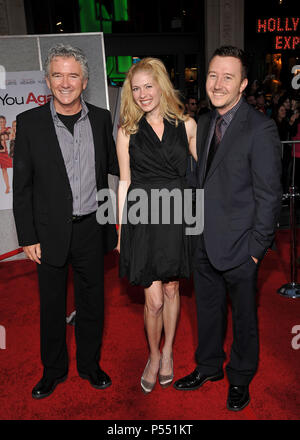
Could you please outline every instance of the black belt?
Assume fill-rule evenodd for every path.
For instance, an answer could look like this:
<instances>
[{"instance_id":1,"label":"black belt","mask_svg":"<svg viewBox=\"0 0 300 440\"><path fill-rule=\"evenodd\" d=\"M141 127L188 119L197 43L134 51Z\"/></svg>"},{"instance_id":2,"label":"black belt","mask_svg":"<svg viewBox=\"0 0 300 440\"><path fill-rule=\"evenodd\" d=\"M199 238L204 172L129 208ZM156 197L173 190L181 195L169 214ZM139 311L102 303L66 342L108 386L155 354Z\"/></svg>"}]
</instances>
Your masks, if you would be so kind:
<instances>
[{"instance_id":1,"label":"black belt","mask_svg":"<svg viewBox=\"0 0 300 440\"><path fill-rule=\"evenodd\" d=\"M92 216L96 211L93 212L85 215L72 215L72 222L75 223L80 222L85 219Z\"/></svg>"}]
</instances>

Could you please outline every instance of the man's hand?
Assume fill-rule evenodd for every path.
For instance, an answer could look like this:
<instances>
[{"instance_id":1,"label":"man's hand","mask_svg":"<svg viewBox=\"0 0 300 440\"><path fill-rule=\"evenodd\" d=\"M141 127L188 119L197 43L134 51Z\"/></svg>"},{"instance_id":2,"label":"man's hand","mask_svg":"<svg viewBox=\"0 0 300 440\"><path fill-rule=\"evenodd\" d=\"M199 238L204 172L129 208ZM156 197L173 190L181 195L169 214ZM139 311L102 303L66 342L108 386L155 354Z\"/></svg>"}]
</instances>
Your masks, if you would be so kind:
<instances>
[{"instance_id":1,"label":"man's hand","mask_svg":"<svg viewBox=\"0 0 300 440\"><path fill-rule=\"evenodd\" d=\"M23 247L23 250L26 255L31 261L35 261L36 263L41 264L41 260L40 262L41 256L41 250L40 243L39 243Z\"/></svg>"},{"instance_id":2,"label":"man's hand","mask_svg":"<svg viewBox=\"0 0 300 440\"><path fill-rule=\"evenodd\" d=\"M255 263L256 265L258 263L258 259L252 256L251 257Z\"/></svg>"}]
</instances>

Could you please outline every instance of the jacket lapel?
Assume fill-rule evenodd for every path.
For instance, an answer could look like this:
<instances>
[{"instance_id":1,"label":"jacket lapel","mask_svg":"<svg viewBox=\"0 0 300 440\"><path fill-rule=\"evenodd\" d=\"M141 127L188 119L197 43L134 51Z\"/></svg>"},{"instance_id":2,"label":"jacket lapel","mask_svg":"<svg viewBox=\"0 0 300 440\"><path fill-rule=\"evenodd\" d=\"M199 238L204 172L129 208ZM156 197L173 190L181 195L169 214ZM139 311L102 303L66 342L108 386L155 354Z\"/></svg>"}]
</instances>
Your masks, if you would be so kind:
<instances>
[{"instance_id":1,"label":"jacket lapel","mask_svg":"<svg viewBox=\"0 0 300 440\"><path fill-rule=\"evenodd\" d=\"M52 117L49 102L43 106L44 110L44 117L45 129L44 133L45 137L45 141L47 142L50 152L53 156L58 168L58 169L62 176L66 184L71 191L71 189L66 169L63 157L61 150L56 133L54 123Z\"/></svg>"},{"instance_id":2,"label":"jacket lapel","mask_svg":"<svg viewBox=\"0 0 300 440\"><path fill-rule=\"evenodd\" d=\"M213 111L202 117L199 121L197 129L197 146L198 168L198 181L201 189L203 185L206 161L208 145L208 139L209 129L212 118Z\"/></svg>"},{"instance_id":3,"label":"jacket lapel","mask_svg":"<svg viewBox=\"0 0 300 440\"><path fill-rule=\"evenodd\" d=\"M97 121L96 113L92 107L87 104L90 113L88 113L91 126L93 135L95 155L95 163L96 177L97 187L101 186L102 181L103 173L102 163L105 163L104 151L102 145L104 144L103 139L103 133L101 133L101 126L99 126L99 117Z\"/></svg>"},{"instance_id":4,"label":"jacket lapel","mask_svg":"<svg viewBox=\"0 0 300 440\"><path fill-rule=\"evenodd\" d=\"M216 152L212 163L205 180L207 181L213 173L223 159L226 154L228 154L233 144L235 139L239 138L243 131L244 124L247 120L248 106L244 101L240 107L237 111L234 117L226 131L220 143Z\"/></svg>"}]
</instances>

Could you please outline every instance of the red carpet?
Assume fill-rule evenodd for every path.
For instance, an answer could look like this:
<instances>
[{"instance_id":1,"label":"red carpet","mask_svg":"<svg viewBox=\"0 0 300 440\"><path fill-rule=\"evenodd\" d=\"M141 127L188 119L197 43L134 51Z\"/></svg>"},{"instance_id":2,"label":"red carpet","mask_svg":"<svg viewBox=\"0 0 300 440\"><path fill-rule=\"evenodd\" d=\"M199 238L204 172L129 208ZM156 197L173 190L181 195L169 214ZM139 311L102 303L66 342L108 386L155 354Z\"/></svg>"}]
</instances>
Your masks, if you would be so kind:
<instances>
[{"instance_id":1,"label":"red carpet","mask_svg":"<svg viewBox=\"0 0 300 440\"><path fill-rule=\"evenodd\" d=\"M0 419L7 420L211 420L298 420L300 415L300 387L299 383L300 351L292 348L292 328L300 323L300 299L286 299L275 293L279 287L289 281L289 231L279 231L277 243L280 252L269 252L262 264L259 274L259 293L260 363L258 372L250 386L251 404L240 413L233 413L226 410L227 379L214 383L209 382L200 389L192 392L179 392L171 387L163 391L158 384L150 395L145 396L140 389L139 380L147 359L147 350L143 327L143 290L131 287L118 279L117 255L110 255L106 261L106 317L101 366L112 376L113 386L103 391L94 390L89 384L78 377L75 362L74 328L69 325L67 334L70 362L70 369L67 381L59 386L49 398L38 401L32 399L30 391L43 374L39 356L39 306L36 271L34 264L28 261L4 262L0 264L0 325L6 328L6 349L0 349ZM175 379L191 372L194 367L194 350L196 346L196 322L195 301L191 283L183 282L181 289L181 313L174 348ZM230 315L225 347L227 354L232 340ZM72 285L71 280L68 311L72 311Z\"/></svg>"}]
</instances>

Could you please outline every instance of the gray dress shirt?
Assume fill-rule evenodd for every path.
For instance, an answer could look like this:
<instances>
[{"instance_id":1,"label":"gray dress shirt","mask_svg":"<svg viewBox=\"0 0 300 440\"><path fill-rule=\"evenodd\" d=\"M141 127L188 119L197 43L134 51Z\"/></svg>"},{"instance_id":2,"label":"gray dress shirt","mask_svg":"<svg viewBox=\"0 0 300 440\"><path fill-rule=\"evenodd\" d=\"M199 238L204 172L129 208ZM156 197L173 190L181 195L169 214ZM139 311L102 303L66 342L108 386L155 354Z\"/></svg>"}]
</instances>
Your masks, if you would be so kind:
<instances>
[{"instance_id":1,"label":"gray dress shirt","mask_svg":"<svg viewBox=\"0 0 300 440\"><path fill-rule=\"evenodd\" d=\"M72 192L73 198L73 215L85 215L90 213L96 211L98 206L96 198L97 191L96 184L95 161L95 155L93 135L91 126L88 115L88 109L84 101L81 99L82 107L81 115L74 125L74 131L73 136L71 133L59 118L54 106L53 100L51 100L50 105L51 112L58 140L64 161Z\"/></svg>"}]
</instances>

